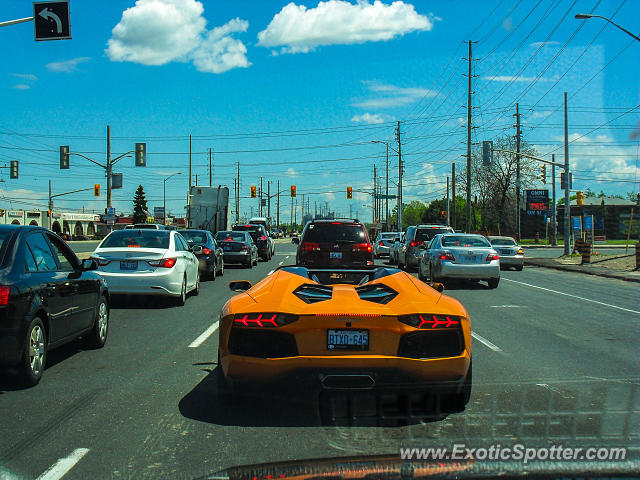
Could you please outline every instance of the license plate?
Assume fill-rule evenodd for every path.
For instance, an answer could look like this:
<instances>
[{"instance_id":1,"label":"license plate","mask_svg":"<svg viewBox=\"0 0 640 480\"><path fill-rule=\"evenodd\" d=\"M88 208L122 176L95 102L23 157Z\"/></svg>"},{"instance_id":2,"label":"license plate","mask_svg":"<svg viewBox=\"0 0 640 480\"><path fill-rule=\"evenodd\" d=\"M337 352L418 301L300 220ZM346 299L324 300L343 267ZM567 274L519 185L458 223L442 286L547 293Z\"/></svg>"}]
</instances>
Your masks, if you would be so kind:
<instances>
[{"instance_id":1,"label":"license plate","mask_svg":"<svg viewBox=\"0 0 640 480\"><path fill-rule=\"evenodd\" d=\"M224 247L224 251L232 251L232 246L230 245L225 245Z\"/></svg>"},{"instance_id":2,"label":"license plate","mask_svg":"<svg viewBox=\"0 0 640 480\"><path fill-rule=\"evenodd\" d=\"M510 249L502 249L500 252L501 254L506 255L511 255L512 253Z\"/></svg>"},{"instance_id":3,"label":"license plate","mask_svg":"<svg viewBox=\"0 0 640 480\"><path fill-rule=\"evenodd\" d=\"M330 350L368 350L369 344L369 330L335 330L331 329L327 331L327 348Z\"/></svg>"},{"instance_id":4,"label":"license plate","mask_svg":"<svg viewBox=\"0 0 640 480\"><path fill-rule=\"evenodd\" d=\"M120 264L120 269L123 270L136 270L137 268L137 261L121 261Z\"/></svg>"},{"instance_id":5,"label":"license plate","mask_svg":"<svg viewBox=\"0 0 640 480\"><path fill-rule=\"evenodd\" d=\"M342 252L330 252L330 258L333 259L341 259L342 257Z\"/></svg>"},{"instance_id":6,"label":"license plate","mask_svg":"<svg viewBox=\"0 0 640 480\"><path fill-rule=\"evenodd\" d=\"M461 258L461 263L471 264L476 263L481 257L482 256L472 255L462 255Z\"/></svg>"}]
</instances>

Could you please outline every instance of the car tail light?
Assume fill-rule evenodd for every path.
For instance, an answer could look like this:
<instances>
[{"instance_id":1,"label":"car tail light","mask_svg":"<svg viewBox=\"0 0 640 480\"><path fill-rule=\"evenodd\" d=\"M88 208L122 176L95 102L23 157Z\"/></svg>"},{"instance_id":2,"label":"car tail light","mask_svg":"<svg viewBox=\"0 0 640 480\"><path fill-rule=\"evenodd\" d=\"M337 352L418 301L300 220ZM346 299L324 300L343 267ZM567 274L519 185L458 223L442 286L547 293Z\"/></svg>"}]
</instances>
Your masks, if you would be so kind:
<instances>
[{"instance_id":1,"label":"car tail light","mask_svg":"<svg viewBox=\"0 0 640 480\"><path fill-rule=\"evenodd\" d=\"M453 254L449 252L445 252L440 255L440 259L442 260L455 261L455 258Z\"/></svg>"},{"instance_id":2,"label":"car tail light","mask_svg":"<svg viewBox=\"0 0 640 480\"><path fill-rule=\"evenodd\" d=\"M301 245L303 251L320 251L320 247L319 243L309 242L303 242Z\"/></svg>"},{"instance_id":3,"label":"car tail light","mask_svg":"<svg viewBox=\"0 0 640 480\"><path fill-rule=\"evenodd\" d=\"M126 246L129 248L138 248L142 247L138 244L130 244Z\"/></svg>"},{"instance_id":4,"label":"car tail light","mask_svg":"<svg viewBox=\"0 0 640 480\"><path fill-rule=\"evenodd\" d=\"M258 240L264 241L267 240L267 237L263 235L263 236L258 237Z\"/></svg>"},{"instance_id":5,"label":"car tail light","mask_svg":"<svg viewBox=\"0 0 640 480\"><path fill-rule=\"evenodd\" d=\"M204 247L202 251L205 255L209 255L211 253L211 249L205 248Z\"/></svg>"},{"instance_id":6,"label":"car tail light","mask_svg":"<svg viewBox=\"0 0 640 480\"><path fill-rule=\"evenodd\" d=\"M352 247L353 251L370 252L372 252L372 245L369 243L363 243L359 244L354 244Z\"/></svg>"},{"instance_id":7,"label":"car tail light","mask_svg":"<svg viewBox=\"0 0 640 480\"><path fill-rule=\"evenodd\" d=\"M410 246L412 247L421 246L425 246L424 241L415 241L415 240L410 242Z\"/></svg>"},{"instance_id":8,"label":"car tail light","mask_svg":"<svg viewBox=\"0 0 640 480\"><path fill-rule=\"evenodd\" d=\"M486 260L487 262L500 259L497 253L490 253L486 258Z\"/></svg>"},{"instance_id":9,"label":"car tail light","mask_svg":"<svg viewBox=\"0 0 640 480\"><path fill-rule=\"evenodd\" d=\"M105 266L112 262L103 258L95 257L89 257L93 260L99 265L97 266Z\"/></svg>"},{"instance_id":10,"label":"car tail light","mask_svg":"<svg viewBox=\"0 0 640 480\"><path fill-rule=\"evenodd\" d=\"M379 244L379 246L384 246L385 245L383 241L380 241Z\"/></svg>"},{"instance_id":11,"label":"car tail light","mask_svg":"<svg viewBox=\"0 0 640 480\"><path fill-rule=\"evenodd\" d=\"M247 244L242 244L241 246L241 250L244 251L249 251L249 248Z\"/></svg>"},{"instance_id":12,"label":"car tail light","mask_svg":"<svg viewBox=\"0 0 640 480\"><path fill-rule=\"evenodd\" d=\"M236 314L234 317L234 326L241 327L247 327L270 328L283 326L293 322L299 318L295 315L278 313L249 313L245 314Z\"/></svg>"},{"instance_id":13,"label":"car tail light","mask_svg":"<svg viewBox=\"0 0 640 480\"><path fill-rule=\"evenodd\" d=\"M521 247L517 252L517 255L524 255L524 251Z\"/></svg>"},{"instance_id":14,"label":"car tail light","mask_svg":"<svg viewBox=\"0 0 640 480\"><path fill-rule=\"evenodd\" d=\"M8 303L10 292L10 287L8 286L0 286L0 305L4 306L8 305Z\"/></svg>"},{"instance_id":15,"label":"car tail light","mask_svg":"<svg viewBox=\"0 0 640 480\"><path fill-rule=\"evenodd\" d=\"M415 328L424 329L458 328L460 327L460 317L456 316L428 314L413 314L411 315L405 315L397 317L399 321Z\"/></svg>"},{"instance_id":16,"label":"car tail light","mask_svg":"<svg viewBox=\"0 0 640 480\"><path fill-rule=\"evenodd\" d=\"M149 265L153 266L154 267L167 268L171 268L175 266L176 262L176 258L163 258L163 259L148 261Z\"/></svg>"}]
</instances>

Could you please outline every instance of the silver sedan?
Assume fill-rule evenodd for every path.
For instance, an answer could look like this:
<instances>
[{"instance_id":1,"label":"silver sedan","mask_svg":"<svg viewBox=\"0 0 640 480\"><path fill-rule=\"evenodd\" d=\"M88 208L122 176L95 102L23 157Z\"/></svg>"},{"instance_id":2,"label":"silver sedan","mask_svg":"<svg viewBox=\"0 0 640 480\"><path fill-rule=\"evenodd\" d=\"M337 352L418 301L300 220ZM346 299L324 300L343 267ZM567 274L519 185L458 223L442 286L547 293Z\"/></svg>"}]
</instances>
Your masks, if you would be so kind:
<instances>
[{"instance_id":1,"label":"silver sedan","mask_svg":"<svg viewBox=\"0 0 640 480\"><path fill-rule=\"evenodd\" d=\"M446 279L477 280L486 280L490 288L497 288L500 278L500 262L499 255L486 238L480 235L472 234L440 234L435 236L429 244L426 251L420 259L418 270L420 279L424 280L428 277L432 282L441 282Z\"/></svg>"},{"instance_id":2,"label":"silver sedan","mask_svg":"<svg viewBox=\"0 0 640 480\"><path fill-rule=\"evenodd\" d=\"M512 237L504 236L488 236L487 238L491 244L496 250L500 256L500 264L503 269L513 267L520 272L523 268L524 262L524 251L516 242Z\"/></svg>"}]
</instances>

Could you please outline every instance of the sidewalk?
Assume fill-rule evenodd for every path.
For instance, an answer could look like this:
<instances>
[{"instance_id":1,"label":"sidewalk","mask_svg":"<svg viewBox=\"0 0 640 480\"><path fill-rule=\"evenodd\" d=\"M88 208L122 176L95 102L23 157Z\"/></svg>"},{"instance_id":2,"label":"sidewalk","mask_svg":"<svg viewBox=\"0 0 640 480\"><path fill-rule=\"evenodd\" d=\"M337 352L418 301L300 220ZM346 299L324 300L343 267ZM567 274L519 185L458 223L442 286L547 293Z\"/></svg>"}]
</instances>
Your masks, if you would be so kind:
<instances>
[{"instance_id":1,"label":"sidewalk","mask_svg":"<svg viewBox=\"0 0 640 480\"><path fill-rule=\"evenodd\" d=\"M608 268L597 264L593 265L587 264L583 265L577 264L566 264L560 263L556 258L525 258L525 264L540 267L599 276L608 278L612 278L640 283L640 271L625 271Z\"/></svg>"}]
</instances>

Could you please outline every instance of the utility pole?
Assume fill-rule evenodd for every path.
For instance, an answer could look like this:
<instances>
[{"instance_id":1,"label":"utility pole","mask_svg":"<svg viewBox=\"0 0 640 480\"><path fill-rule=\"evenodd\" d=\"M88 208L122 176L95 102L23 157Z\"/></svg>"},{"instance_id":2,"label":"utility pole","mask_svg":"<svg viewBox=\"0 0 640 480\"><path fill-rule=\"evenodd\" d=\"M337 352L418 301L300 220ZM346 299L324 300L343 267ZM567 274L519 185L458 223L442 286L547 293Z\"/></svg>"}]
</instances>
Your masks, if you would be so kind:
<instances>
[{"instance_id":1,"label":"utility pole","mask_svg":"<svg viewBox=\"0 0 640 480\"><path fill-rule=\"evenodd\" d=\"M51 229L52 224L52 220L51 220L53 212L53 208L52 189L52 182L50 178L49 181L49 195L48 206L49 214L48 219L49 217L48 224L48 228Z\"/></svg>"},{"instance_id":2,"label":"utility pole","mask_svg":"<svg viewBox=\"0 0 640 480\"><path fill-rule=\"evenodd\" d=\"M212 148L209 148L209 186L212 187Z\"/></svg>"},{"instance_id":3,"label":"utility pole","mask_svg":"<svg viewBox=\"0 0 640 480\"><path fill-rule=\"evenodd\" d=\"M398 183L397 206L397 215L398 231L403 233L402 206L402 182L403 170L401 150L401 139L400 120L397 123L397 130L396 134L398 146Z\"/></svg>"},{"instance_id":4,"label":"utility pole","mask_svg":"<svg viewBox=\"0 0 640 480\"><path fill-rule=\"evenodd\" d=\"M446 188L447 186L446 195L446 224L450 226L450 206L449 185L449 178L447 175L447 179Z\"/></svg>"},{"instance_id":5,"label":"utility pole","mask_svg":"<svg viewBox=\"0 0 640 480\"><path fill-rule=\"evenodd\" d=\"M521 223L520 219L521 215L520 196L521 196L520 173L520 144L521 136L520 123L519 104L516 102L516 111L515 115L516 119L516 224L517 240L521 241Z\"/></svg>"},{"instance_id":6,"label":"utility pole","mask_svg":"<svg viewBox=\"0 0 640 480\"><path fill-rule=\"evenodd\" d=\"M385 230L388 231L389 229L388 221L389 217L389 207L388 202L389 198L389 144L385 142L386 148L386 161L385 184Z\"/></svg>"},{"instance_id":7,"label":"utility pole","mask_svg":"<svg viewBox=\"0 0 640 480\"><path fill-rule=\"evenodd\" d=\"M111 126L107 125L107 139L106 162L106 166L107 188L107 207L112 207L112 175L111 152L111 146L110 127Z\"/></svg>"},{"instance_id":8,"label":"utility pole","mask_svg":"<svg viewBox=\"0 0 640 480\"><path fill-rule=\"evenodd\" d=\"M190 133L189 138L189 185L187 197L187 228L191 227L190 223L191 203L191 193L190 195L192 184L192 137Z\"/></svg>"},{"instance_id":9,"label":"utility pole","mask_svg":"<svg viewBox=\"0 0 640 480\"><path fill-rule=\"evenodd\" d=\"M271 215L271 211L270 209L271 205L270 185L271 181L268 181L267 184L268 188L267 197L267 215L268 223L270 224Z\"/></svg>"},{"instance_id":10,"label":"utility pole","mask_svg":"<svg viewBox=\"0 0 640 480\"><path fill-rule=\"evenodd\" d=\"M466 233L469 233L471 229L471 152L472 112L472 60L472 41L468 40L468 84L467 107L467 152L466 175Z\"/></svg>"},{"instance_id":11,"label":"utility pole","mask_svg":"<svg viewBox=\"0 0 640 480\"><path fill-rule=\"evenodd\" d=\"M277 213L276 224L276 228L279 228L280 222L280 216L279 218L280 210L280 193L279 180L277 180Z\"/></svg>"},{"instance_id":12,"label":"utility pole","mask_svg":"<svg viewBox=\"0 0 640 480\"><path fill-rule=\"evenodd\" d=\"M373 196L372 207L373 211L372 218L373 228L375 228L376 224L377 205L377 201L376 174L376 166L374 163L373 168Z\"/></svg>"},{"instance_id":13,"label":"utility pole","mask_svg":"<svg viewBox=\"0 0 640 480\"><path fill-rule=\"evenodd\" d=\"M451 225L455 231L456 225L456 180L455 163L452 162L451 171L451 178L452 194L451 217Z\"/></svg>"},{"instance_id":14,"label":"utility pole","mask_svg":"<svg viewBox=\"0 0 640 480\"><path fill-rule=\"evenodd\" d=\"M259 216L262 217L262 209L263 189L263 177L260 177L260 183L259 202Z\"/></svg>"},{"instance_id":15,"label":"utility pole","mask_svg":"<svg viewBox=\"0 0 640 480\"><path fill-rule=\"evenodd\" d=\"M239 210L240 202L239 198L240 190L240 164L238 160L237 165L237 175L236 196L236 223L239 223Z\"/></svg>"},{"instance_id":16,"label":"utility pole","mask_svg":"<svg viewBox=\"0 0 640 480\"><path fill-rule=\"evenodd\" d=\"M552 245L555 246L557 245L557 235L556 212L556 188L555 165L555 154L552 154L552 162L554 163L552 166L552 227L552 234L553 238Z\"/></svg>"},{"instance_id":17,"label":"utility pole","mask_svg":"<svg viewBox=\"0 0 640 480\"><path fill-rule=\"evenodd\" d=\"M571 242L570 195L571 180L569 168L569 153L568 130L568 125L567 92L564 92L564 163L565 185L565 190L564 195L565 199L564 220L564 255L569 255L571 252Z\"/></svg>"}]
</instances>

